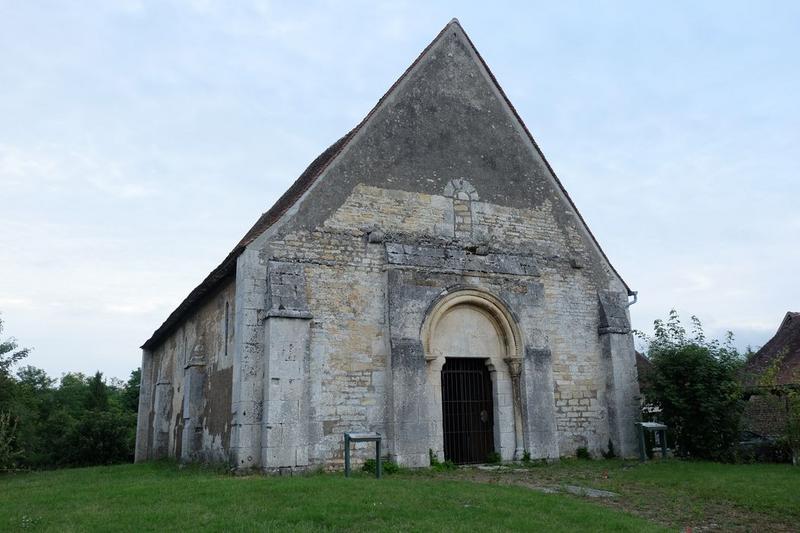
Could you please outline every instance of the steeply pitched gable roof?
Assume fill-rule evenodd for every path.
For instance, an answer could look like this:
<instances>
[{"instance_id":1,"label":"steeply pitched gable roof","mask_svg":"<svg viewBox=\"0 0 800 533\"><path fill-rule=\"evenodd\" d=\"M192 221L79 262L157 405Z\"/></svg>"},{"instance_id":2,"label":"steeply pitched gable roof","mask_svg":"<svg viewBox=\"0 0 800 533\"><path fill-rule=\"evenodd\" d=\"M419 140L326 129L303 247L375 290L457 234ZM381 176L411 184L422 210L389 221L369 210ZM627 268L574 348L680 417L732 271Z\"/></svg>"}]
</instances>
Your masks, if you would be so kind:
<instances>
[{"instance_id":1,"label":"steeply pitched gable roof","mask_svg":"<svg viewBox=\"0 0 800 533\"><path fill-rule=\"evenodd\" d=\"M787 312L781 324L776 333L748 362L745 368L745 384L750 385L760 385L759 380L766 370L777 362L779 369L777 375L777 385L800 384L800 312Z\"/></svg>"},{"instance_id":2,"label":"steeply pitched gable roof","mask_svg":"<svg viewBox=\"0 0 800 533\"><path fill-rule=\"evenodd\" d=\"M267 212L263 213L251 228L226 257L183 301L168 317L165 321L141 347L149 350L154 348L168 335L173 331L184 315L193 309L209 295L219 288L223 281L235 273L237 259L247 246L274 223L286 210L290 208L341 149L355 130L352 130L329 147L312 162L291 186L276 202Z\"/></svg>"},{"instance_id":3,"label":"steeply pitched gable roof","mask_svg":"<svg viewBox=\"0 0 800 533\"><path fill-rule=\"evenodd\" d=\"M207 297L219 288L226 279L235 274L237 258L249 244L276 222L293 206L324 172L328 167L347 146L350 141L364 126L433 46L450 30L457 31L463 35L512 114L524 131L529 140L549 171L561 192L569 203L595 246L617 277L621 280L630 294L631 290L613 267L575 205L524 123L472 42L457 20L457 18L448 23L390 88L360 123L348 133L333 144L312 162L300 176L269 210L263 214L219 266L214 269L187 297L169 316L165 321L141 347L150 350L158 346L179 324L182 318L198 306Z\"/></svg>"}]
</instances>

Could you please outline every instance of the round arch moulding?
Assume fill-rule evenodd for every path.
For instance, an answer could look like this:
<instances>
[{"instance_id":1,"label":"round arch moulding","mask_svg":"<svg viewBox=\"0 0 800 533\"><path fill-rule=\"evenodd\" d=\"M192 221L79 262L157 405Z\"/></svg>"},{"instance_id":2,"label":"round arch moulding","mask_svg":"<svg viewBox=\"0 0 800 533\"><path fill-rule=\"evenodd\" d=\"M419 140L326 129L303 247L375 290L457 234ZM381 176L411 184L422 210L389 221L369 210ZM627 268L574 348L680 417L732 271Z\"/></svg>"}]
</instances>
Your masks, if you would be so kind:
<instances>
[{"instance_id":1,"label":"round arch moulding","mask_svg":"<svg viewBox=\"0 0 800 533\"><path fill-rule=\"evenodd\" d=\"M439 322L449 311L457 307L464 306L476 307L487 313L492 318L502 337L505 347L506 358L515 359L522 359L522 338L516 321L504 302L490 293L474 288L461 288L446 291L434 302L427 313L421 329L421 337L426 359L430 361L437 359L431 352L431 342Z\"/></svg>"}]
</instances>

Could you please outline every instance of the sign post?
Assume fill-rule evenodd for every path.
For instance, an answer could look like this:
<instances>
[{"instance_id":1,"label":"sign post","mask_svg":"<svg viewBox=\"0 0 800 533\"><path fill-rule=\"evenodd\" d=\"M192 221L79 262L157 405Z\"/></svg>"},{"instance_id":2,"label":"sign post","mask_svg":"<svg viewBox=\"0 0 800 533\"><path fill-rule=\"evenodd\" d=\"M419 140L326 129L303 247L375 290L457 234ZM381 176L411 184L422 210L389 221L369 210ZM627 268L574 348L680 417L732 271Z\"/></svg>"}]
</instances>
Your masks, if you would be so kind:
<instances>
[{"instance_id":1,"label":"sign post","mask_svg":"<svg viewBox=\"0 0 800 533\"><path fill-rule=\"evenodd\" d=\"M365 432L361 433L352 433L346 432L344 435L344 444L345 476L350 477L351 470L350 459L350 447L351 442L376 442L376 478L380 479L382 470L381 459L381 434L376 432L369 433Z\"/></svg>"}]
</instances>

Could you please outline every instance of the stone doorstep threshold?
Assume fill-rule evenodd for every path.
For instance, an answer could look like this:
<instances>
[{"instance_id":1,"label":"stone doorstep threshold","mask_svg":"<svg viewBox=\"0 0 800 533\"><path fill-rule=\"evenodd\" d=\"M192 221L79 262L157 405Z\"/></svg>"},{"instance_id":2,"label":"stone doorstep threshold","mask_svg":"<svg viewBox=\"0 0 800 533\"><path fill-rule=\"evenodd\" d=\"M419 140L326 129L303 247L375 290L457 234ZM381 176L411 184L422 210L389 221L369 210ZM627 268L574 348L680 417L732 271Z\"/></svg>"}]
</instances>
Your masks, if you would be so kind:
<instances>
[{"instance_id":1,"label":"stone doorstep threshold","mask_svg":"<svg viewBox=\"0 0 800 533\"><path fill-rule=\"evenodd\" d=\"M482 464L468 464L466 465L459 465L459 468L464 469L476 469L484 471L510 471L514 469L504 465Z\"/></svg>"},{"instance_id":2,"label":"stone doorstep threshold","mask_svg":"<svg viewBox=\"0 0 800 533\"><path fill-rule=\"evenodd\" d=\"M550 487L534 485L526 483L507 483L510 485L516 485L547 494L551 494L566 493L578 496L592 498L613 498L619 496L619 493L586 487L571 485L564 485L560 487Z\"/></svg>"},{"instance_id":3,"label":"stone doorstep threshold","mask_svg":"<svg viewBox=\"0 0 800 533\"><path fill-rule=\"evenodd\" d=\"M593 498L609 498L618 496L618 494L610 491L572 485L567 485L563 487L565 491L571 494Z\"/></svg>"},{"instance_id":4,"label":"stone doorstep threshold","mask_svg":"<svg viewBox=\"0 0 800 533\"><path fill-rule=\"evenodd\" d=\"M520 486L544 493L552 494L563 493L567 493L579 496L593 498L611 498L616 497L620 494L610 491L574 485L563 485L560 487L554 487L540 486L526 483L510 482L506 484ZM500 472L508 472L516 470L505 465L480 464L460 465L460 469L475 469L483 471Z\"/></svg>"}]
</instances>

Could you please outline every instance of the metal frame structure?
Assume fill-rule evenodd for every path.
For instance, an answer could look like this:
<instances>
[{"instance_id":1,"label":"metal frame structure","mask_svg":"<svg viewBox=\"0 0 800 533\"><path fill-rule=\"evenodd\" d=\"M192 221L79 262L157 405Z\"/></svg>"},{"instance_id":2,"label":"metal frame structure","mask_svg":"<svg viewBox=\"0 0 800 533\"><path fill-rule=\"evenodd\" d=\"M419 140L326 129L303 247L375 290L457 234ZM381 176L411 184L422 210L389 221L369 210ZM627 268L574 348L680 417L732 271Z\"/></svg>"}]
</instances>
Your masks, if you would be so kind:
<instances>
[{"instance_id":1,"label":"metal frame structure","mask_svg":"<svg viewBox=\"0 0 800 533\"><path fill-rule=\"evenodd\" d=\"M661 443L662 455L663 460L667 457L666 434L667 426L663 424L655 422L639 422L635 423L638 429L640 454L641 461L647 461L646 445L645 436L645 430L656 434Z\"/></svg>"},{"instance_id":2,"label":"metal frame structure","mask_svg":"<svg viewBox=\"0 0 800 533\"><path fill-rule=\"evenodd\" d=\"M344 435L344 448L345 470L345 477L350 477L351 470L350 449L351 442L376 442L376 470L375 472L376 478L380 479L382 471L381 458L381 434L375 432L369 433L365 432L361 433L350 433L346 432Z\"/></svg>"}]
</instances>

